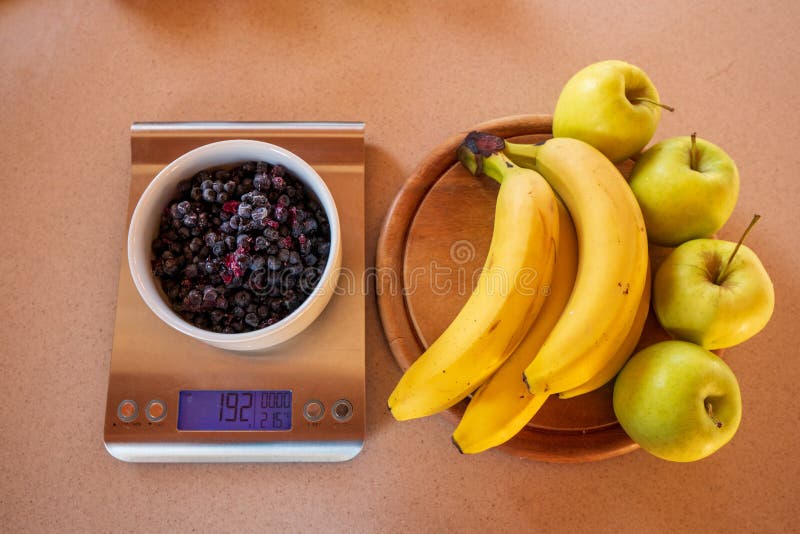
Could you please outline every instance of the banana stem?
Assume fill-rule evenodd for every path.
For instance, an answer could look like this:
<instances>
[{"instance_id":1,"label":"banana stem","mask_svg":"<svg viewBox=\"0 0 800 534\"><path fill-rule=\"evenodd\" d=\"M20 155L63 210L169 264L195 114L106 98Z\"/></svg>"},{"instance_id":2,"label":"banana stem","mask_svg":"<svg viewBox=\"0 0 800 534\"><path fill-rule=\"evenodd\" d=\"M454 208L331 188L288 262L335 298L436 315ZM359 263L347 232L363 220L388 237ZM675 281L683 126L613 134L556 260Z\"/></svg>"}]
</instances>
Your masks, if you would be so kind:
<instances>
[{"instance_id":1,"label":"banana stem","mask_svg":"<svg viewBox=\"0 0 800 534\"><path fill-rule=\"evenodd\" d=\"M541 144L526 144L514 143L506 141L503 151L505 155L509 157L512 162L521 167L533 169L535 166L537 153Z\"/></svg>"},{"instance_id":2,"label":"banana stem","mask_svg":"<svg viewBox=\"0 0 800 534\"><path fill-rule=\"evenodd\" d=\"M719 273L715 280L715 284L719 285L724 279L728 269L734 257L738 251L748 233L761 217L759 214L755 214L752 219L750 223L747 227L737 243L734 249L723 268Z\"/></svg>"}]
</instances>

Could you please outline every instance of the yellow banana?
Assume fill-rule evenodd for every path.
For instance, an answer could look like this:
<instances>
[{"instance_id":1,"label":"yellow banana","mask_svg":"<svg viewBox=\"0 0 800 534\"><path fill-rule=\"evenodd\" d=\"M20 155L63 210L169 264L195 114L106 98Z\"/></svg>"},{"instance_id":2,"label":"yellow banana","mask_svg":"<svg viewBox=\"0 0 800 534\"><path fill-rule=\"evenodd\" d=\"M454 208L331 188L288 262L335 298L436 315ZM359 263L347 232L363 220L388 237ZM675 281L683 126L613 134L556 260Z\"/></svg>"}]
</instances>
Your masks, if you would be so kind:
<instances>
[{"instance_id":1,"label":"yellow banana","mask_svg":"<svg viewBox=\"0 0 800 534\"><path fill-rule=\"evenodd\" d=\"M599 372L585 383L575 388L559 393L559 399L566 399L590 392L603 386L614 378L630 357L636 348L642 333L650 308L651 288L652 284L649 265L643 294L632 327L622 344L614 355L608 361Z\"/></svg>"},{"instance_id":2,"label":"yellow banana","mask_svg":"<svg viewBox=\"0 0 800 534\"><path fill-rule=\"evenodd\" d=\"M559 201L559 239L553 275L549 293L535 322L517 348L505 362L477 391L471 399L461 420L452 435L453 442L462 453L477 453L505 443L520 431L538 411L549 395L544 394L531 395L521 378L523 371L537 353L559 318L571 294L576 275L578 262L578 249L574 226L565 207Z\"/></svg>"},{"instance_id":3,"label":"yellow banana","mask_svg":"<svg viewBox=\"0 0 800 534\"><path fill-rule=\"evenodd\" d=\"M550 283L559 232L558 224L557 201L551 188L536 171L516 167L501 154L479 159L488 175L501 166L505 169L496 204L495 219L489 254L474 291L456 317L443 333L406 371L389 397L388 406L396 420L405 420L434 414L455 404L471 393L499 367L518 345L538 314L545 298L542 288ZM476 155L465 148L459 153L475 169Z\"/></svg>"},{"instance_id":4,"label":"yellow banana","mask_svg":"<svg viewBox=\"0 0 800 534\"><path fill-rule=\"evenodd\" d=\"M580 386L599 373L620 347L631 329L644 290L648 261L647 237L641 210L627 183L616 167L598 150L579 140L567 138L555 138L538 145L504 143L504 153L518 165L535 169L543 175L567 206L576 228L579 246L579 267L574 289L562 316L537 355L523 373L530 392L555 394Z\"/></svg>"}]
</instances>

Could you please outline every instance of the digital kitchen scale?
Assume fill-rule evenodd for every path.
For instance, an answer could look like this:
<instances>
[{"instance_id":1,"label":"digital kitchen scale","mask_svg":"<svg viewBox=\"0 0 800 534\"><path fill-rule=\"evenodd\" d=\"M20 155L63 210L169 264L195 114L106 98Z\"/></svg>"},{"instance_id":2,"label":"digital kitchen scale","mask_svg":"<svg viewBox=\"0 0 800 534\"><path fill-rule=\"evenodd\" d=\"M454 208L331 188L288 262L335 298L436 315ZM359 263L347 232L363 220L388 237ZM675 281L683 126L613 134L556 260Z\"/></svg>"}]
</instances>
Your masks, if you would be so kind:
<instances>
[{"instance_id":1,"label":"digital kitchen scale","mask_svg":"<svg viewBox=\"0 0 800 534\"><path fill-rule=\"evenodd\" d=\"M256 353L229 352L195 340L168 327L142 302L132 280L123 246L103 439L109 453L120 460L134 462L236 462L345 461L357 455L363 446L365 431L364 124L358 123L135 123L131 132L132 176L128 209L129 218L144 188L163 167L185 152L204 144L227 139L255 139L282 146L306 160L326 182L338 207L342 234L342 268L337 290L320 316L298 336L276 347Z\"/></svg>"}]
</instances>

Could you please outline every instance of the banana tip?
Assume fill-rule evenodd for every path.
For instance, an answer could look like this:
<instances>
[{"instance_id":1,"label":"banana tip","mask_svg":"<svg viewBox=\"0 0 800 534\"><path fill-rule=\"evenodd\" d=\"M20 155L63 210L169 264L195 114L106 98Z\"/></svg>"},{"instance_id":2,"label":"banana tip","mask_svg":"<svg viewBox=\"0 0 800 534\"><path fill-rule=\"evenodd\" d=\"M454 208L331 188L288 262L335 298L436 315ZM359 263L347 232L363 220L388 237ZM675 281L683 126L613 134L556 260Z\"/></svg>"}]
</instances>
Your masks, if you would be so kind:
<instances>
[{"instance_id":1,"label":"banana tip","mask_svg":"<svg viewBox=\"0 0 800 534\"><path fill-rule=\"evenodd\" d=\"M459 453L463 455L464 453L460 446L455 438L456 437L451 437L451 441L458 451Z\"/></svg>"}]
</instances>

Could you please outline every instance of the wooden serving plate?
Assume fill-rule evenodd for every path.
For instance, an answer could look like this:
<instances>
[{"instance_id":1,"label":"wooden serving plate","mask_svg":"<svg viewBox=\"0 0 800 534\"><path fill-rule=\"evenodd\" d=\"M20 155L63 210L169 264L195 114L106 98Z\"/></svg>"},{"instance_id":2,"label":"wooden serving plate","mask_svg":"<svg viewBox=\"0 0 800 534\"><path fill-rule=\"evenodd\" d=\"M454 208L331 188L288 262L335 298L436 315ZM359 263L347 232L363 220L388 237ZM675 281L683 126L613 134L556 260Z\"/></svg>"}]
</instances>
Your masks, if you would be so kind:
<instances>
[{"instance_id":1,"label":"wooden serving plate","mask_svg":"<svg viewBox=\"0 0 800 534\"><path fill-rule=\"evenodd\" d=\"M470 130L487 131L515 141L537 142L551 137L551 116L522 115L503 118L481 124L455 135L434 149L402 186L385 219L378 244L376 258L378 307L384 331L395 359L403 370L407 369L446 328L469 297L485 260L491 238L498 185L489 178L472 176L456 159L456 149ZM523 430L499 448L515 456L543 461L572 463L594 461L627 453L639 448L620 427L612 408L612 383L593 392L566 401L551 397ZM668 337L650 312L638 349ZM467 404L466 400L444 412L457 424ZM658 262L670 249L654 250L653 264ZM619 167L626 176L632 166L632 162L627 162Z\"/></svg>"}]
</instances>

